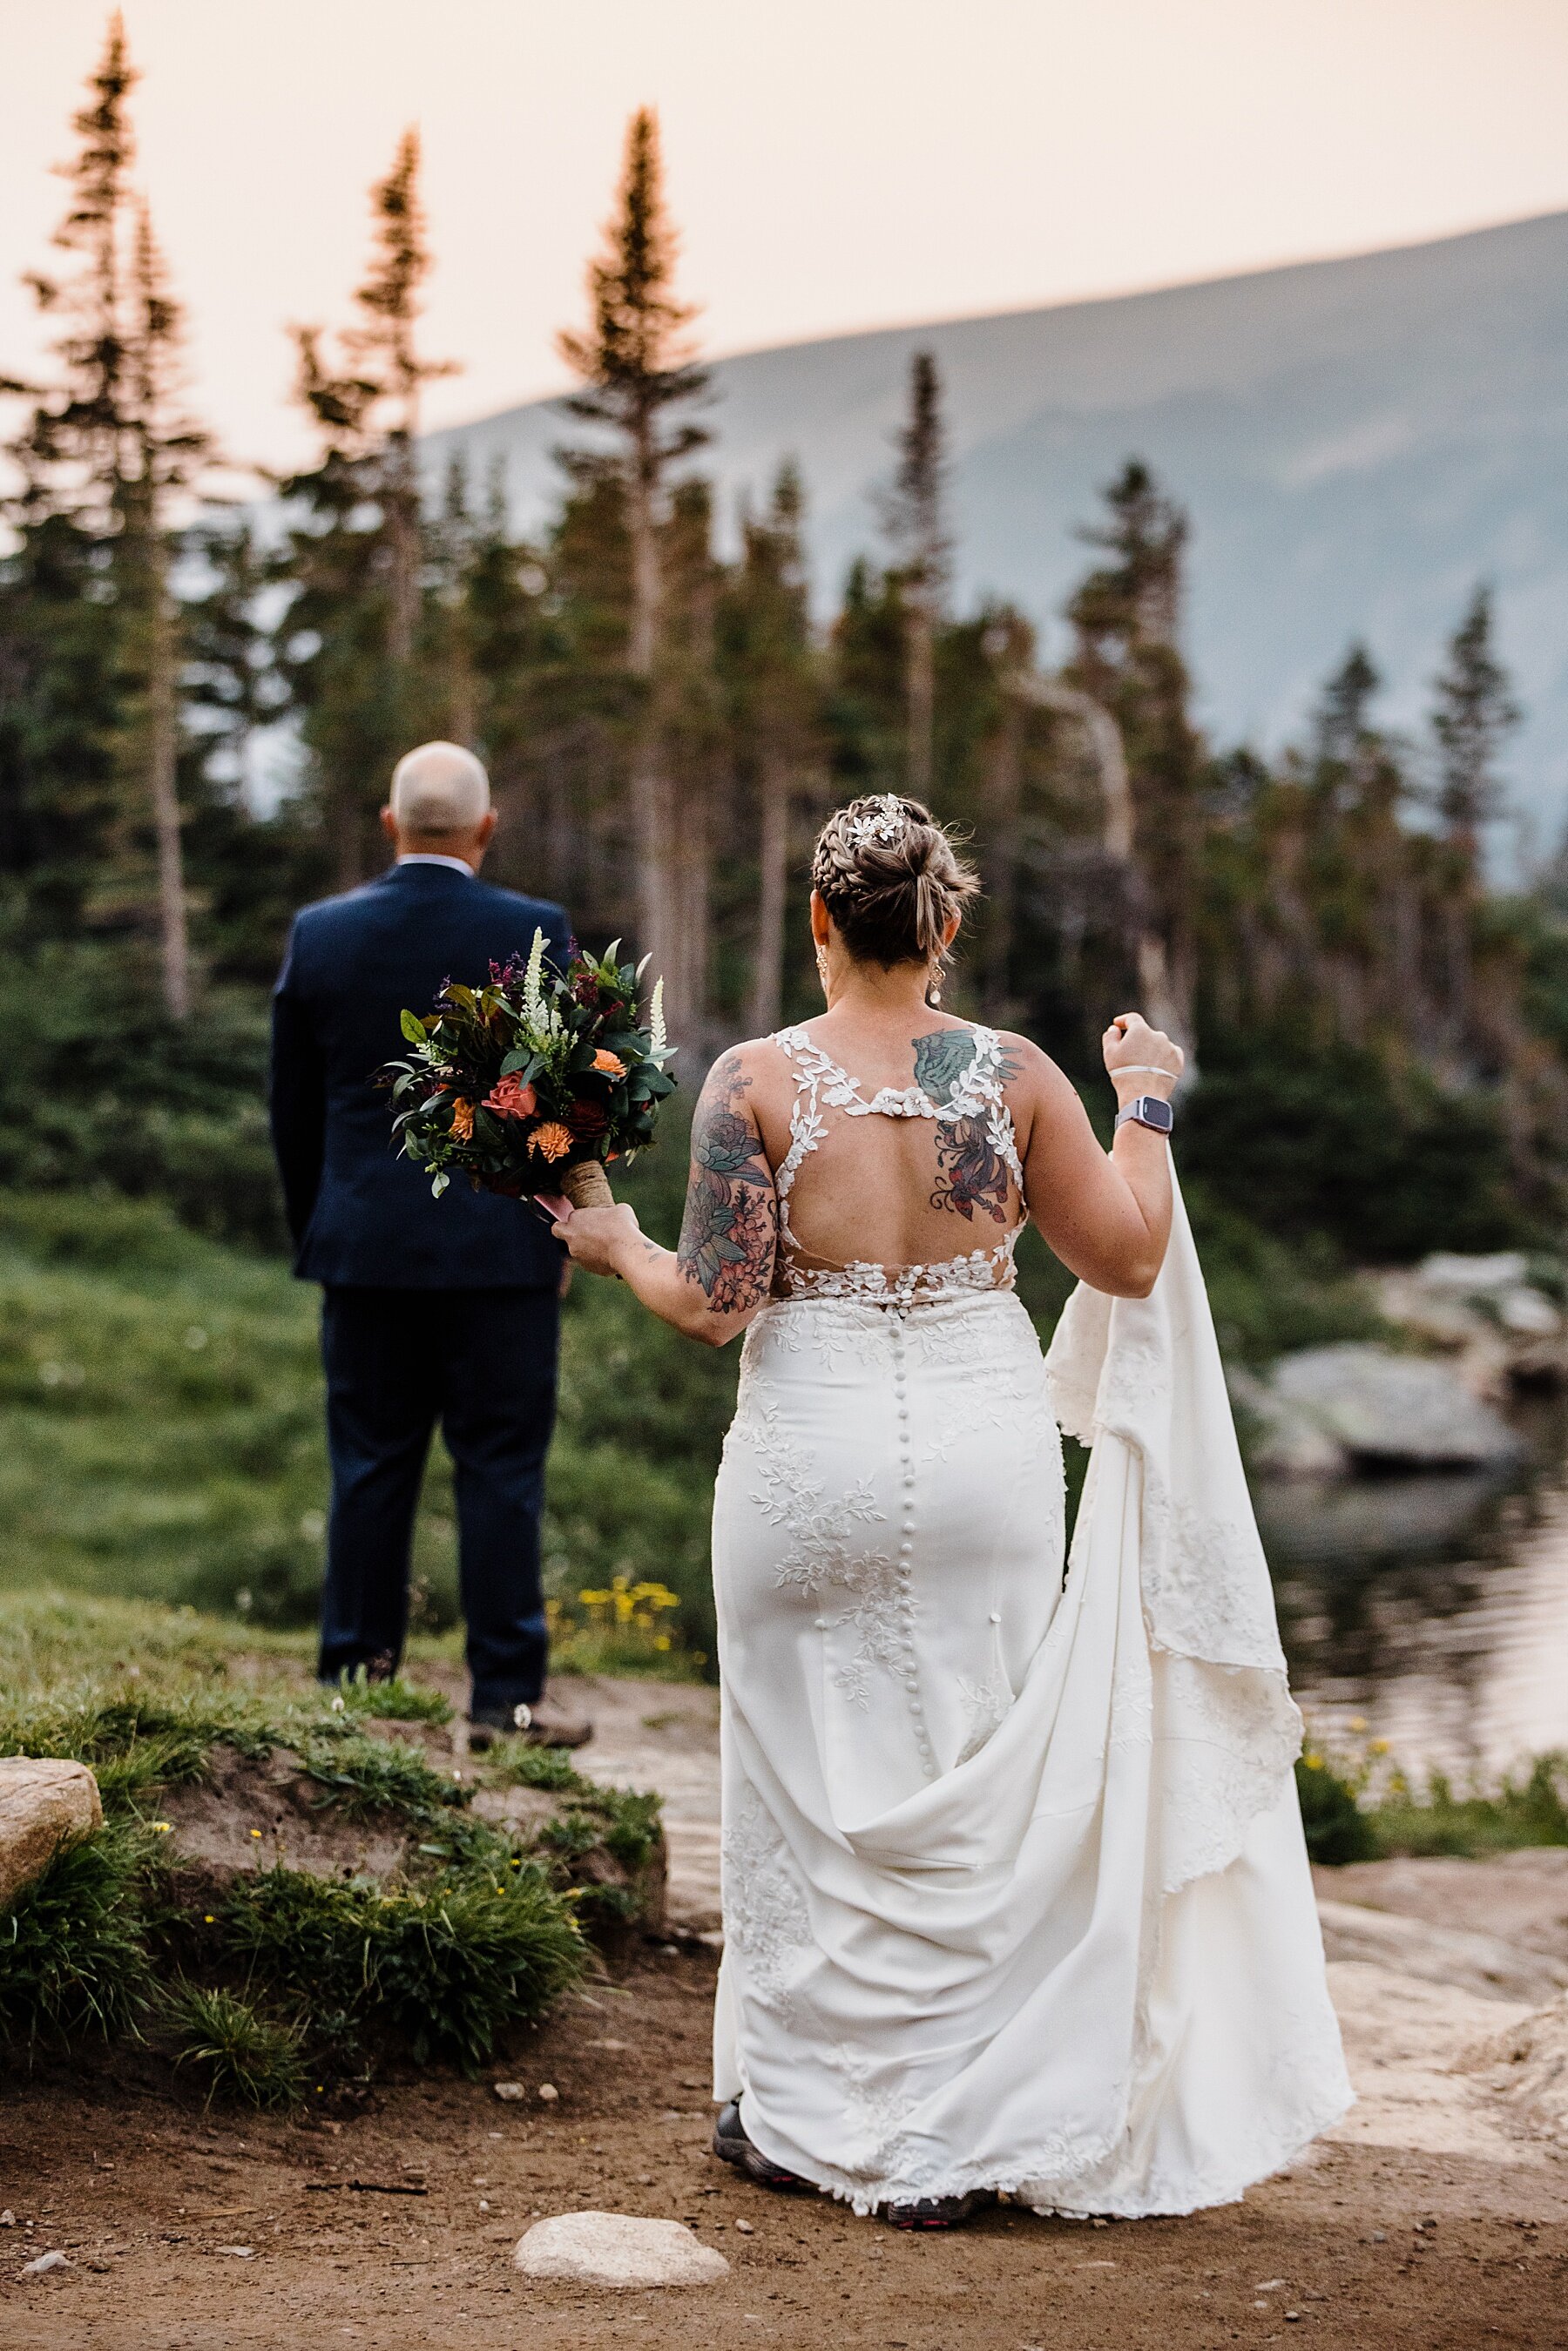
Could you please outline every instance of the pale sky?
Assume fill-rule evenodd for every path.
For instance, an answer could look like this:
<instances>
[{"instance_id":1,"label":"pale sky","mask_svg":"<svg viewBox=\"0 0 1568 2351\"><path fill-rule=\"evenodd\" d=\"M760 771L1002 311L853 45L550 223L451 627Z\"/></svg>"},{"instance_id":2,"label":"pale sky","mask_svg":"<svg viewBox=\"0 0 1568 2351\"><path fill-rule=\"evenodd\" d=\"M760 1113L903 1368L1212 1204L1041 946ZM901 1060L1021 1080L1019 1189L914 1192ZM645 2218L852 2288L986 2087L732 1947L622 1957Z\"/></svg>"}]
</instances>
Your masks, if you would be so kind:
<instances>
[{"instance_id":1,"label":"pale sky","mask_svg":"<svg viewBox=\"0 0 1568 2351\"><path fill-rule=\"evenodd\" d=\"M1568 0L126 0L143 180L191 325L193 384L202 411L236 457L287 463L308 446L288 406L287 320L339 322L367 252L366 193L406 122L421 127L435 256L425 343L465 371L428 394L431 424L478 416L559 386L553 332L580 315L583 263L607 211L627 114L651 101L663 117L671 201L684 234L682 277L715 354L865 327L1007 309L1407 242L1568 205ZM68 118L103 37L105 0L0 0L0 373L26 371L38 333L16 273L47 266L64 190L47 168L71 152Z\"/></svg>"}]
</instances>

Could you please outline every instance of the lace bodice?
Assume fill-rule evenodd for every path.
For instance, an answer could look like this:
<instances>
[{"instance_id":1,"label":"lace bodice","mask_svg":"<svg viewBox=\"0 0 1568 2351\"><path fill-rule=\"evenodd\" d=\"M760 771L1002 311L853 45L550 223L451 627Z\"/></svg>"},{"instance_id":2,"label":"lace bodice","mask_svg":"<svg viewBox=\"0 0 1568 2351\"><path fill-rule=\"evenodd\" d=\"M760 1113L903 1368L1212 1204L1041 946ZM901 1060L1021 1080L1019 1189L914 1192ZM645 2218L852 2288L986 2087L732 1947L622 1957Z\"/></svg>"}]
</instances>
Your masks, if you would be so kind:
<instances>
[{"instance_id":1,"label":"lace bodice","mask_svg":"<svg viewBox=\"0 0 1568 2351\"><path fill-rule=\"evenodd\" d=\"M790 1148L775 1176L779 1224L773 1294L785 1299L835 1299L890 1307L904 1307L966 1294L1009 1289L1013 1282L1013 1253L1026 1217L1022 1203L1023 1176L1012 1119L1005 1101L1001 1040L992 1029L974 1027L972 1057L938 1102L918 1083L904 1089L883 1087L868 1100L856 1081L797 1025L777 1031L771 1040L789 1060L797 1081L790 1117ZM868 1260L831 1261L803 1246L790 1223L790 1198L799 1171L828 1131L831 1112L852 1117L925 1118L947 1126L971 1122L1017 1187L1010 1228L996 1246L928 1262L892 1266Z\"/></svg>"}]
</instances>

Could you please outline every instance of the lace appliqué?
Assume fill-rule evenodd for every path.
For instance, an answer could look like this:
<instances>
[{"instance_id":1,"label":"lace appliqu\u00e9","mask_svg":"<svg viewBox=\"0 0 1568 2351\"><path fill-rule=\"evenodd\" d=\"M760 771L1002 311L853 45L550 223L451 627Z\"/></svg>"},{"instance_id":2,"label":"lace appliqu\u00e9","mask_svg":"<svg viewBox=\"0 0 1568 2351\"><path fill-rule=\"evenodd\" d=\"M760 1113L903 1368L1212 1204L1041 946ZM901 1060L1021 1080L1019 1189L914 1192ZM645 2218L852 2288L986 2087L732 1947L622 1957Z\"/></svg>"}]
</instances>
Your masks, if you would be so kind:
<instances>
[{"instance_id":1,"label":"lace appliqu\u00e9","mask_svg":"<svg viewBox=\"0 0 1568 2351\"><path fill-rule=\"evenodd\" d=\"M822 1629L852 1627L859 1644L834 1669L834 1683L858 1709L870 1711L872 1667L883 1668L907 1686L915 1676L912 1626L902 1603L902 1586L896 1563L885 1549L856 1540L855 1530L886 1522L868 1480L858 1480L830 1502L804 1449L790 1444L779 1428L777 1408L758 1403L749 1416L747 1435L764 1482L751 1499L790 1538L774 1567L775 1583L824 1604L830 1586L848 1593L848 1604L821 1622Z\"/></svg>"},{"instance_id":2,"label":"lace appliqu\u00e9","mask_svg":"<svg viewBox=\"0 0 1568 2351\"><path fill-rule=\"evenodd\" d=\"M1009 1288L1013 1279L1013 1256L1021 1223L993 1249L969 1252L949 1259L895 1268L859 1259L841 1266L809 1268L800 1261L804 1252L789 1224L789 1201L800 1166L827 1134L824 1105L851 1116L923 1117L943 1123L977 1118L1022 1195L1024 1175L1002 1089L1000 1038L989 1029L976 1028L974 1058L947 1101L938 1105L922 1087L883 1088L867 1101L855 1081L797 1026L777 1032L772 1040L797 1069L797 1094L791 1112L790 1147L776 1174L779 1227L776 1285L779 1297L845 1300L900 1309L955 1296Z\"/></svg>"},{"instance_id":3,"label":"lace appliqu\u00e9","mask_svg":"<svg viewBox=\"0 0 1568 2351\"><path fill-rule=\"evenodd\" d=\"M965 1722L966 1737L956 1761L961 1765L981 1751L1002 1723L1014 1702L1014 1695L996 1667L982 1682L960 1674L956 1683Z\"/></svg>"},{"instance_id":4,"label":"lace appliqu\u00e9","mask_svg":"<svg viewBox=\"0 0 1568 2351\"><path fill-rule=\"evenodd\" d=\"M725 1821L721 1842L721 1890L726 1938L743 1957L747 1991L774 2009L786 2024L792 2018L792 1991L804 1960L814 1949L806 1895L781 1833L755 1790L747 1782L733 1816Z\"/></svg>"}]
</instances>

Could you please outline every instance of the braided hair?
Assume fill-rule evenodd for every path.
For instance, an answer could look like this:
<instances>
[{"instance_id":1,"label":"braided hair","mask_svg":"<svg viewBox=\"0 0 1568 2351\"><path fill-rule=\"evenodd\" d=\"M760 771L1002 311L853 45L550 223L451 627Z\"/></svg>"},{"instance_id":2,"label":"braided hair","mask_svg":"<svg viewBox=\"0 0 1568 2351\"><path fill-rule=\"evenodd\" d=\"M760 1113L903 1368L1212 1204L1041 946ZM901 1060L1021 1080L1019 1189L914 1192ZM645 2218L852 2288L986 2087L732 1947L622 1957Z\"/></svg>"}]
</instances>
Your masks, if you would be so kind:
<instances>
[{"instance_id":1,"label":"braided hair","mask_svg":"<svg viewBox=\"0 0 1568 2351\"><path fill-rule=\"evenodd\" d=\"M946 959L945 934L950 922L980 893L975 868L958 855L947 833L921 802L894 793L858 798L831 816L820 834L812 856L811 877L850 954L858 960L874 960L886 967L910 960L935 966Z\"/></svg>"}]
</instances>

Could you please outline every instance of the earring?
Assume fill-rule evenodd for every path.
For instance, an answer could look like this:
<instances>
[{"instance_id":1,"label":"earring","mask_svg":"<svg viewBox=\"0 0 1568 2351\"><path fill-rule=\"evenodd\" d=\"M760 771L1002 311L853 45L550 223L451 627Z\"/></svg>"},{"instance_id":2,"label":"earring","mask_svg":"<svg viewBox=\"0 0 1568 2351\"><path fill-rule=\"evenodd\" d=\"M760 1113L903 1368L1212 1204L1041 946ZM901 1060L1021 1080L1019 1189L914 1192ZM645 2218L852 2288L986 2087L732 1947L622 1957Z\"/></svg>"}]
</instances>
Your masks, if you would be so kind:
<instances>
[{"instance_id":1,"label":"earring","mask_svg":"<svg viewBox=\"0 0 1568 2351\"><path fill-rule=\"evenodd\" d=\"M825 949L819 944L815 949L815 958L820 983L825 998L829 988L829 972Z\"/></svg>"},{"instance_id":2,"label":"earring","mask_svg":"<svg viewBox=\"0 0 1568 2351\"><path fill-rule=\"evenodd\" d=\"M928 980L925 1001L928 1008L935 1009L940 1008L942 994L940 967L934 967Z\"/></svg>"}]
</instances>

